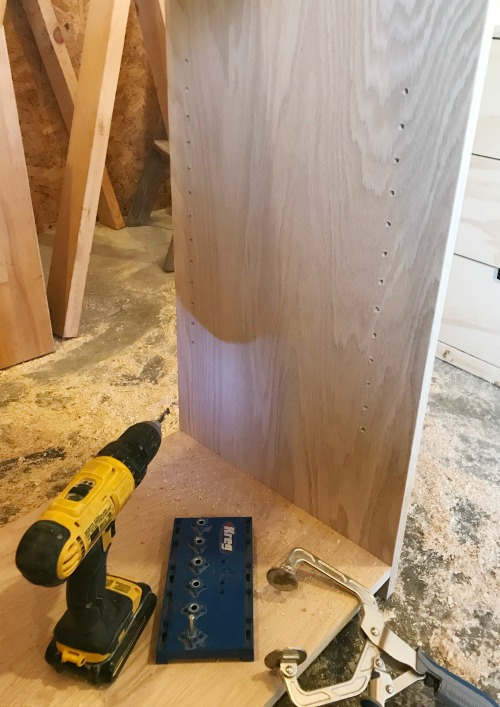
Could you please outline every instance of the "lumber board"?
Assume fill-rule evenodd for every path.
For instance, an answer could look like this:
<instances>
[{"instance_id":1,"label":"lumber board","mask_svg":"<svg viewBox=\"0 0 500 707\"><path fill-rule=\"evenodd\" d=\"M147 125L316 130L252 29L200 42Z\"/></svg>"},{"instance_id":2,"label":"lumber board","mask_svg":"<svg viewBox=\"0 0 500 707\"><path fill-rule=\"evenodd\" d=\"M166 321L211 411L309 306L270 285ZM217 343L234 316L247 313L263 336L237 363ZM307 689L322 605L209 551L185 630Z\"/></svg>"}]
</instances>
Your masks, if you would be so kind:
<instances>
[{"instance_id":1,"label":"lumber board","mask_svg":"<svg viewBox=\"0 0 500 707\"><path fill-rule=\"evenodd\" d=\"M117 534L110 552L109 569L113 572L146 582L157 592L163 592L173 520L175 516L190 517L226 515L251 515L254 527L254 578L255 662L214 662L154 665L159 609L141 637L116 683L104 689L99 689L57 674L42 658L54 625L64 609L64 588L46 589L30 585L17 571L14 564L15 549L24 531L39 516L36 512L0 529L0 574L3 594L0 612L3 639L8 648L1 654L0 689L5 703L24 707L110 705L128 706L161 704L167 707L252 707L272 704L281 692L281 680L265 668L263 659L268 652L283 645L303 645L309 653L309 663L350 618L355 610L355 600L311 575L296 592L285 596L268 586L265 575L268 569L282 560L293 546L302 544L366 585L376 589L388 574L388 567L241 471L180 432L165 439L145 478L117 520Z\"/></svg>"},{"instance_id":2,"label":"lumber board","mask_svg":"<svg viewBox=\"0 0 500 707\"><path fill-rule=\"evenodd\" d=\"M80 71L56 232L48 285L48 298L54 332L63 337L75 337L78 332L89 260L108 143L114 102L124 43L130 0L90 0Z\"/></svg>"},{"instance_id":3,"label":"lumber board","mask_svg":"<svg viewBox=\"0 0 500 707\"><path fill-rule=\"evenodd\" d=\"M169 126L168 117L167 65L166 61L166 36L164 6L163 0L135 0L136 7L150 67L157 94L164 125L168 135Z\"/></svg>"},{"instance_id":4,"label":"lumber board","mask_svg":"<svg viewBox=\"0 0 500 707\"><path fill-rule=\"evenodd\" d=\"M154 142L154 146L157 151L165 157L169 157L170 153L170 148L168 140L155 140Z\"/></svg>"},{"instance_id":5,"label":"lumber board","mask_svg":"<svg viewBox=\"0 0 500 707\"><path fill-rule=\"evenodd\" d=\"M473 138L471 105L477 113L491 35L487 0L353 3L348 0L286 3L249 0L215 3L204 0L170 0L167 4L170 134L177 293L180 407L180 428L394 567L401 545L444 295Z\"/></svg>"},{"instance_id":6,"label":"lumber board","mask_svg":"<svg viewBox=\"0 0 500 707\"><path fill-rule=\"evenodd\" d=\"M488 363L470 354L455 348L439 340L435 355L440 359L452 365L468 372L499 387L500 387L500 367Z\"/></svg>"},{"instance_id":7,"label":"lumber board","mask_svg":"<svg viewBox=\"0 0 500 707\"><path fill-rule=\"evenodd\" d=\"M487 363L500 368L500 284L499 269L455 254L439 337L442 342L467 353Z\"/></svg>"},{"instance_id":8,"label":"lumber board","mask_svg":"<svg viewBox=\"0 0 500 707\"><path fill-rule=\"evenodd\" d=\"M4 26L3 25L5 14L7 0L0 0L0 26Z\"/></svg>"},{"instance_id":9,"label":"lumber board","mask_svg":"<svg viewBox=\"0 0 500 707\"><path fill-rule=\"evenodd\" d=\"M173 234L167 251L167 254L163 266L163 270L168 273L173 273L175 270L175 260L174 241Z\"/></svg>"},{"instance_id":10,"label":"lumber board","mask_svg":"<svg viewBox=\"0 0 500 707\"><path fill-rule=\"evenodd\" d=\"M500 39L492 39L488 68L482 99L476 134L473 149L474 154L500 159L500 92L499 88L500 78Z\"/></svg>"},{"instance_id":11,"label":"lumber board","mask_svg":"<svg viewBox=\"0 0 500 707\"><path fill-rule=\"evenodd\" d=\"M158 149L157 143L169 143L166 139L166 128L161 117L158 123L154 141L150 148L148 157L145 162L141 176L136 188L133 201L127 215L127 226L135 227L148 224L157 199L160 188L167 178L168 158L164 151Z\"/></svg>"},{"instance_id":12,"label":"lumber board","mask_svg":"<svg viewBox=\"0 0 500 707\"><path fill-rule=\"evenodd\" d=\"M49 353L54 350L48 308L26 166L8 54L4 27L0 26L0 262L0 369Z\"/></svg>"},{"instance_id":13,"label":"lumber board","mask_svg":"<svg viewBox=\"0 0 500 707\"><path fill-rule=\"evenodd\" d=\"M60 28L51 0L22 0L23 7L54 93L66 127L69 134L71 131L78 81L75 71ZM104 225L117 230L123 228L125 224L108 172L105 166L98 211L98 219Z\"/></svg>"},{"instance_id":14,"label":"lumber board","mask_svg":"<svg viewBox=\"0 0 500 707\"><path fill-rule=\"evenodd\" d=\"M472 156L455 251L456 254L490 265L500 268L500 161L476 156Z\"/></svg>"}]
</instances>

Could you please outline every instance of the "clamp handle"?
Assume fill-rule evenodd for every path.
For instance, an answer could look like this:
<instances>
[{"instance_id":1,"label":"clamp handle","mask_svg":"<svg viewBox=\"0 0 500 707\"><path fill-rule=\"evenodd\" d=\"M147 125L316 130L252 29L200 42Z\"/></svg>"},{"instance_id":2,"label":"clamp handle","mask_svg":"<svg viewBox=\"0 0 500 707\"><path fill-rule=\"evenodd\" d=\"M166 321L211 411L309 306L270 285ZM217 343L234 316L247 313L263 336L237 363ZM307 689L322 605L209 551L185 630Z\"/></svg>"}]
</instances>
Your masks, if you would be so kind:
<instances>
[{"instance_id":1,"label":"clamp handle","mask_svg":"<svg viewBox=\"0 0 500 707\"><path fill-rule=\"evenodd\" d=\"M466 681L455 675L436 663L421 648L417 648L417 670L422 673L426 674L426 684L432 684L435 692L438 703L452 707L500 707L497 703L485 693Z\"/></svg>"}]
</instances>

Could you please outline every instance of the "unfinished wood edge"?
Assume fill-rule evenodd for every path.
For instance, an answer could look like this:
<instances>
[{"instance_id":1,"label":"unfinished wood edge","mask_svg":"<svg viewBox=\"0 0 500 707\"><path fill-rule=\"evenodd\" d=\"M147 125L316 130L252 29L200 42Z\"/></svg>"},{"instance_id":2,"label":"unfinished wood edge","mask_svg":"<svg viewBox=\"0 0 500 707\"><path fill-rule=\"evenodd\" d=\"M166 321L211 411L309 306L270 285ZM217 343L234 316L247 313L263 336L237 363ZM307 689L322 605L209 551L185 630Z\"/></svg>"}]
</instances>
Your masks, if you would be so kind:
<instances>
[{"instance_id":1,"label":"unfinished wood edge","mask_svg":"<svg viewBox=\"0 0 500 707\"><path fill-rule=\"evenodd\" d=\"M166 273L171 273L175 272L175 266L174 243L174 239L172 234L172 237L168 249L166 257L164 262L163 269Z\"/></svg>"},{"instance_id":2,"label":"unfinished wood edge","mask_svg":"<svg viewBox=\"0 0 500 707\"><path fill-rule=\"evenodd\" d=\"M436 352L436 357L443 361L461 369L486 381L500 387L500 368L494 365L449 345L442 341L438 341Z\"/></svg>"},{"instance_id":3,"label":"unfinished wood edge","mask_svg":"<svg viewBox=\"0 0 500 707\"><path fill-rule=\"evenodd\" d=\"M107 168L105 166L104 170L101 190L98 203L97 218L100 223L105 226L114 230L122 230L125 226L125 221L120 208Z\"/></svg>"},{"instance_id":4,"label":"unfinished wood edge","mask_svg":"<svg viewBox=\"0 0 500 707\"><path fill-rule=\"evenodd\" d=\"M483 28L480 50L475 75L466 130L462 148L462 155L448 233L447 241L430 335L428 351L424 372L407 475L399 524L394 551L391 574L386 593L387 598L394 591L413 486L415 478L422 435L433 370L435 355L448 287L461 214L467 183L472 151L486 76L491 43L491 30L493 23L495 8L495 0L490 0Z\"/></svg>"},{"instance_id":5,"label":"unfinished wood edge","mask_svg":"<svg viewBox=\"0 0 500 707\"><path fill-rule=\"evenodd\" d=\"M320 655L353 618L358 613L359 609L355 607L354 609L343 617L343 620L338 623L330 637L321 641L315 646L314 650L307 654L307 659L297 668L297 676L300 677L305 671ZM281 679L276 675L277 680L279 680L281 684L273 697L265 703L264 707L273 707L280 698L286 693L286 689Z\"/></svg>"},{"instance_id":6,"label":"unfinished wood edge","mask_svg":"<svg viewBox=\"0 0 500 707\"><path fill-rule=\"evenodd\" d=\"M302 675L305 671L320 655L330 644L356 615L359 611L359 607L354 607L352 611L345 615L341 621L334 628L330 636L317 643L313 651L308 654L306 660L298 668L298 676ZM371 587L367 587L375 594L382 588L389 584L391 569L389 568L382 578ZM277 690L274 696L265 703L264 707L271 707L276 704L277 700L286 692L286 688L282 685L279 691Z\"/></svg>"},{"instance_id":7,"label":"unfinished wood edge","mask_svg":"<svg viewBox=\"0 0 500 707\"><path fill-rule=\"evenodd\" d=\"M5 13L7 0L0 0L0 26L2 26L4 22Z\"/></svg>"},{"instance_id":8,"label":"unfinished wood edge","mask_svg":"<svg viewBox=\"0 0 500 707\"><path fill-rule=\"evenodd\" d=\"M170 157L170 145L168 140L154 140L154 148L161 154L166 157Z\"/></svg>"}]
</instances>

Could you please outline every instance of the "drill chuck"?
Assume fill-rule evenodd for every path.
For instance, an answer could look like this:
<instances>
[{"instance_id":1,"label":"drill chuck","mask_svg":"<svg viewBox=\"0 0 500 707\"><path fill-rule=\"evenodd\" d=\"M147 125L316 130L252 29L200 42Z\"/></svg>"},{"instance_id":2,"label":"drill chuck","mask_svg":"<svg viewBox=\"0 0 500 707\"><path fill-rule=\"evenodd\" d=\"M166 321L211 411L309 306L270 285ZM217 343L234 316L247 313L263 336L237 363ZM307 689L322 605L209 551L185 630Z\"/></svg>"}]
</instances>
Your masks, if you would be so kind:
<instances>
[{"instance_id":1,"label":"drill chuck","mask_svg":"<svg viewBox=\"0 0 500 707\"><path fill-rule=\"evenodd\" d=\"M104 456L111 457L120 461L128 468L133 475L136 487L140 484L146 473L149 464L156 454L161 444L161 427L159 423L151 421L137 423L128 428L117 440L108 444L98 453L97 457Z\"/></svg>"}]
</instances>

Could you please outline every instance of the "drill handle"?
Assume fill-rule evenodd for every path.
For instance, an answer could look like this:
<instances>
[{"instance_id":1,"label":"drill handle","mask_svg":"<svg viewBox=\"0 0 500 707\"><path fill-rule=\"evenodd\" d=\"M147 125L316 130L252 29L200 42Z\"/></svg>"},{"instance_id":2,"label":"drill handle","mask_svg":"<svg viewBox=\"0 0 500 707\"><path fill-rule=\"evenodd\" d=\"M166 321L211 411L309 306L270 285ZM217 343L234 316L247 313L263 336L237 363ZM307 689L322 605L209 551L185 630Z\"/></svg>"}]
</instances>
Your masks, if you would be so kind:
<instances>
[{"instance_id":1,"label":"drill handle","mask_svg":"<svg viewBox=\"0 0 500 707\"><path fill-rule=\"evenodd\" d=\"M105 606L106 578L107 555L112 535L114 535L114 522L103 534L87 554L79 566L67 580L66 594L68 610L75 624L75 629L79 625L86 631L99 621Z\"/></svg>"}]
</instances>

